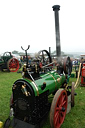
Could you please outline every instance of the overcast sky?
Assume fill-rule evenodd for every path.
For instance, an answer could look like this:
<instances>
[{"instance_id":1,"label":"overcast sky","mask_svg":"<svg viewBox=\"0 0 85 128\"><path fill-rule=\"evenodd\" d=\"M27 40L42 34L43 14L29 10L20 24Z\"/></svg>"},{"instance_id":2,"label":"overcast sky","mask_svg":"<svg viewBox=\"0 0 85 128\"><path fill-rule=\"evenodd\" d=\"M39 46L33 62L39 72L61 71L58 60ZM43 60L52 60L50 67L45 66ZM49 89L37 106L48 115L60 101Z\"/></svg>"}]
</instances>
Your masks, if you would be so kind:
<instances>
[{"instance_id":1,"label":"overcast sky","mask_svg":"<svg viewBox=\"0 0 85 128\"><path fill-rule=\"evenodd\" d=\"M29 44L30 46L29 52L37 52L40 50L46 49L48 50L50 46L51 47L51 51L54 51L56 46L55 33L55 28L54 13L52 7L54 5L60 5L59 17L60 27L60 34L61 46L61 50L64 52L85 52L85 0L0 0L0 53L2 53L6 51L14 51L12 50L23 51L21 50L21 46L22 46L26 49Z\"/></svg>"}]
</instances>

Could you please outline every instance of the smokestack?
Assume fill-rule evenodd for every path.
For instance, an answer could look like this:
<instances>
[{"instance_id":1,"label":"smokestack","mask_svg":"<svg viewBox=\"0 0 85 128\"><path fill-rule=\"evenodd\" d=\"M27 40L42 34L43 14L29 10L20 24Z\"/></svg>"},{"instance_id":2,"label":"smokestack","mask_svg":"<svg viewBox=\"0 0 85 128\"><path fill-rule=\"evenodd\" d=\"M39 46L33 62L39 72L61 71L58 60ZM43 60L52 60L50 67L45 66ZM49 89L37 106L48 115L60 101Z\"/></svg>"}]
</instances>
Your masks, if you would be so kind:
<instances>
[{"instance_id":1,"label":"smokestack","mask_svg":"<svg viewBox=\"0 0 85 128\"><path fill-rule=\"evenodd\" d=\"M56 39L56 53L57 57L60 57L61 56L61 52L60 41L60 37L59 24L59 15L58 11L60 10L60 6L59 5L55 5L52 7L55 15L55 25Z\"/></svg>"},{"instance_id":2,"label":"smokestack","mask_svg":"<svg viewBox=\"0 0 85 128\"><path fill-rule=\"evenodd\" d=\"M51 47L49 47L49 52L51 56Z\"/></svg>"}]
</instances>

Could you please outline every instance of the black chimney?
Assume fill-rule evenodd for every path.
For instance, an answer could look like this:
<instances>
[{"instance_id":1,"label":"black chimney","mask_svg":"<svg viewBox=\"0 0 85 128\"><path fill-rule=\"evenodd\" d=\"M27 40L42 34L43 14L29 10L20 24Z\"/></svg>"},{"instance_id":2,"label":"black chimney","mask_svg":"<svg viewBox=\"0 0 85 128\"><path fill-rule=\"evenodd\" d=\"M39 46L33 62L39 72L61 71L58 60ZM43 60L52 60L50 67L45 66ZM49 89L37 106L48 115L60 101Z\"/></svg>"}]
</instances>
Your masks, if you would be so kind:
<instances>
[{"instance_id":1,"label":"black chimney","mask_svg":"<svg viewBox=\"0 0 85 128\"><path fill-rule=\"evenodd\" d=\"M55 25L56 39L56 53L57 57L60 57L61 56L61 52L60 41L60 37L59 24L59 15L58 11L60 10L60 6L59 5L55 5L52 7L54 12L56 13L54 13L55 15Z\"/></svg>"}]
</instances>

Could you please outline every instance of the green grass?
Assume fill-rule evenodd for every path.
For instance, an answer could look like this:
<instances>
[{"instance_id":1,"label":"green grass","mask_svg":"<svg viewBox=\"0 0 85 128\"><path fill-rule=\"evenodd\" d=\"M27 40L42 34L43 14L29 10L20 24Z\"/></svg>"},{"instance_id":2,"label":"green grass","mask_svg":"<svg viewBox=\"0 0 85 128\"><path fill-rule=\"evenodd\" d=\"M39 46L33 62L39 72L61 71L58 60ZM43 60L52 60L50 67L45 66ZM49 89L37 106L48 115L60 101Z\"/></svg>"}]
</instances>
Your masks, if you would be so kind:
<instances>
[{"instance_id":1,"label":"green grass","mask_svg":"<svg viewBox=\"0 0 85 128\"><path fill-rule=\"evenodd\" d=\"M72 108L70 113L66 115L65 121L64 122L61 128L85 128L85 88L83 87L78 87L76 90L77 96L75 96L75 107Z\"/></svg>"},{"instance_id":2,"label":"green grass","mask_svg":"<svg viewBox=\"0 0 85 128\"><path fill-rule=\"evenodd\" d=\"M10 98L12 91L12 85L15 80L21 77L21 75L17 73L11 73L7 72L9 73L5 72L0 72L0 119L1 121L5 121L9 114L9 106Z\"/></svg>"},{"instance_id":3,"label":"green grass","mask_svg":"<svg viewBox=\"0 0 85 128\"><path fill-rule=\"evenodd\" d=\"M75 90L77 94L77 96L75 96L75 107L72 108L69 114L67 114L63 124L62 124L61 128L85 128L85 87L79 87ZM19 73L14 73L0 72L0 121L3 121L4 122L7 118L9 114L9 109L10 111L9 104L10 98L12 91L12 85L14 82L16 80L20 78L21 78L21 74ZM46 120L41 128L50 128L49 117L49 113L48 116L46 119ZM75 78L71 78L69 82L70 85L72 81L76 81L76 79Z\"/></svg>"}]
</instances>

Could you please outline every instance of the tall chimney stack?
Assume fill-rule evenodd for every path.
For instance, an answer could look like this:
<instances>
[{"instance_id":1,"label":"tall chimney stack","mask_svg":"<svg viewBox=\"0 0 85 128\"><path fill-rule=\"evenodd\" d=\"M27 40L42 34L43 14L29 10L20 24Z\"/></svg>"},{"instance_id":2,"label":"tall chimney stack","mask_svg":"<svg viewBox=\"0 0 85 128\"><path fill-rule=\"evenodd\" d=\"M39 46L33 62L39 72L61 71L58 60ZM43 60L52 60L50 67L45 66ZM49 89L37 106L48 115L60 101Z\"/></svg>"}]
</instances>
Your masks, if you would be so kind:
<instances>
[{"instance_id":1,"label":"tall chimney stack","mask_svg":"<svg viewBox=\"0 0 85 128\"><path fill-rule=\"evenodd\" d=\"M59 15L58 11L60 10L60 6L59 5L55 5L52 7L55 15L55 25L56 39L56 53L57 57L60 57L61 56L61 52L60 41L60 37L59 24Z\"/></svg>"}]
</instances>

